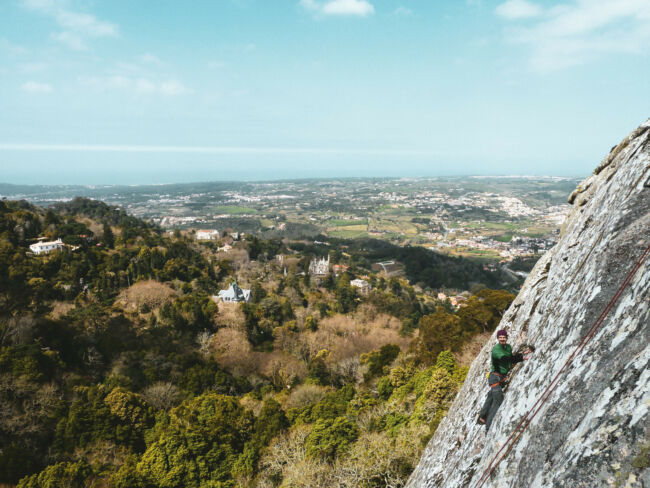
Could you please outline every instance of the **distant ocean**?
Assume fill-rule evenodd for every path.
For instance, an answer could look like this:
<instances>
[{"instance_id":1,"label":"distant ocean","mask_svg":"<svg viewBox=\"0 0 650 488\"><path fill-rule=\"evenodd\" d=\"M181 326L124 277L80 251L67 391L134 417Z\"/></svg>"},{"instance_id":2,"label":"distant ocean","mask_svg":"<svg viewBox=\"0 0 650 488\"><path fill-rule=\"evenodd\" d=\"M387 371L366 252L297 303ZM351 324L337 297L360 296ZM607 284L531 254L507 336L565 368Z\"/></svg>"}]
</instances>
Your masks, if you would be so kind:
<instances>
[{"instance_id":1,"label":"distant ocean","mask_svg":"<svg viewBox=\"0 0 650 488\"><path fill-rule=\"evenodd\" d=\"M363 154L209 154L105 152L25 151L0 151L0 183L36 185L129 185L183 183L213 181L252 181L318 178L348 178L464 176L473 175L529 175L536 176L551 175L572 177L577 175L576 165L567 164L559 167L537 164L524 164L512 161L494 162L467 160L460 157L443 157L427 155Z\"/></svg>"}]
</instances>

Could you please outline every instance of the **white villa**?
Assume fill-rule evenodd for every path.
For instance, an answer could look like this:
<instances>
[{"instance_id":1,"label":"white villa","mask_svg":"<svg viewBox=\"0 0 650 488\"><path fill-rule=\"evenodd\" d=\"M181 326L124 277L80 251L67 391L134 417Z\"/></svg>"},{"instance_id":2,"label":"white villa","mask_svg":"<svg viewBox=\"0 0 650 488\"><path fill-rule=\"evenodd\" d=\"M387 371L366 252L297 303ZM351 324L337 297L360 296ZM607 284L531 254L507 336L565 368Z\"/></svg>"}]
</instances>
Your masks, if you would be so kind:
<instances>
[{"instance_id":1,"label":"white villa","mask_svg":"<svg viewBox=\"0 0 650 488\"><path fill-rule=\"evenodd\" d=\"M39 255L40 254L46 254L53 251L62 249L65 246L61 239L57 239L56 241L38 242L29 246L31 251L35 254Z\"/></svg>"},{"instance_id":2,"label":"white villa","mask_svg":"<svg viewBox=\"0 0 650 488\"><path fill-rule=\"evenodd\" d=\"M228 244L223 245L225 246L219 247L217 249L218 252L223 252L228 253L232 248L232 246Z\"/></svg>"},{"instance_id":3,"label":"white villa","mask_svg":"<svg viewBox=\"0 0 650 488\"><path fill-rule=\"evenodd\" d=\"M219 239L219 231L217 230L212 229L204 230L206 229L202 230L197 230L196 233L196 239L199 240L215 240Z\"/></svg>"},{"instance_id":4,"label":"white villa","mask_svg":"<svg viewBox=\"0 0 650 488\"><path fill-rule=\"evenodd\" d=\"M359 288L360 292L364 295L368 293L370 289L370 285L366 280L360 279L355 279L350 281L350 285L354 287Z\"/></svg>"},{"instance_id":5,"label":"white villa","mask_svg":"<svg viewBox=\"0 0 650 488\"><path fill-rule=\"evenodd\" d=\"M243 289L238 286L237 283L232 283L228 289L219 291L217 298L224 302L249 302L251 298L251 289Z\"/></svg>"},{"instance_id":6,"label":"white villa","mask_svg":"<svg viewBox=\"0 0 650 488\"><path fill-rule=\"evenodd\" d=\"M329 256L325 259L326 258L319 259L315 259L310 262L309 269L309 274L316 276L325 276L329 271Z\"/></svg>"}]
</instances>

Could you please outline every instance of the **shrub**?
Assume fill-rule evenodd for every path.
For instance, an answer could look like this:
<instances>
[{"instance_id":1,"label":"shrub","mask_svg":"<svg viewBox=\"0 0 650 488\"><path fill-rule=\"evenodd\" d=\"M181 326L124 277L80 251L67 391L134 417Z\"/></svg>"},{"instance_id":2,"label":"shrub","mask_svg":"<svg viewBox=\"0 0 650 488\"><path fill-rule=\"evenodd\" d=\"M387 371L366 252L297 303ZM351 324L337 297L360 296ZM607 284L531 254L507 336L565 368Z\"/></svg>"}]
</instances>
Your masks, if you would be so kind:
<instances>
[{"instance_id":1,"label":"shrub","mask_svg":"<svg viewBox=\"0 0 650 488\"><path fill-rule=\"evenodd\" d=\"M18 483L17 488L50 488L54 487L83 488L86 486L84 482L92 473L90 466L83 459L75 463L63 462L49 466L40 473L24 478Z\"/></svg>"},{"instance_id":2,"label":"shrub","mask_svg":"<svg viewBox=\"0 0 650 488\"><path fill-rule=\"evenodd\" d=\"M389 377L381 377L377 384L377 390L379 397L383 400L388 400L392 393L394 389Z\"/></svg>"},{"instance_id":3,"label":"shrub","mask_svg":"<svg viewBox=\"0 0 650 488\"><path fill-rule=\"evenodd\" d=\"M305 445L307 455L316 458L323 458L331 461L339 455L343 453L348 449L349 445L355 441L359 434L359 430L356 424L344 417L338 417L334 419L322 419L316 422L312 431L307 438Z\"/></svg>"},{"instance_id":4,"label":"shrub","mask_svg":"<svg viewBox=\"0 0 650 488\"><path fill-rule=\"evenodd\" d=\"M90 387L78 387L75 392L77 396L70 407L67 416L61 419L56 429L55 448L60 452L70 452L79 447L84 447L97 440L111 441L137 451L144 451L144 432L153 422L153 416L150 408L142 400L139 396L121 388L116 388L109 392L107 388L101 385Z\"/></svg>"},{"instance_id":5,"label":"shrub","mask_svg":"<svg viewBox=\"0 0 650 488\"><path fill-rule=\"evenodd\" d=\"M306 407L302 409L293 409L288 412L289 418L295 423L310 423L322 419L333 419L339 416L344 416L347 412L349 403L355 395L355 388L351 385L347 385L337 391L327 394L322 400L315 404Z\"/></svg>"},{"instance_id":6,"label":"shrub","mask_svg":"<svg viewBox=\"0 0 650 488\"><path fill-rule=\"evenodd\" d=\"M326 388L317 385L309 384L304 384L295 388L290 395L287 404L288 408L301 408L315 403L323 399L327 392Z\"/></svg>"},{"instance_id":7,"label":"shrub","mask_svg":"<svg viewBox=\"0 0 650 488\"><path fill-rule=\"evenodd\" d=\"M170 412L170 424L162 433L159 439L148 448L137 465L138 476L160 488L197 488L201 486L218 486L218 482L226 483L232 480L231 471L238 456L243 452L245 442L250 438L253 416L241 407L235 398L213 393L207 393L181 404Z\"/></svg>"},{"instance_id":8,"label":"shrub","mask_svg":"<svg viewBox=\"0 0 650 488\"><path fill-rule=\"evenodd\" d=\"M361 363L368 367L368 371L364 376L364 380L368 381L373 377L383 374L384 367L389 365L398 355L400 351L399 345L388 344L381 347L379 351L374 351L361 355Z\"/></svg>"},{"instance_id":9,"label":"shrub","mask_svg":"<svg viewBox=\"0 0 650 488\"><path fill-rule=\"evenodd\" d=\"M452 353L448 350L446 350L441 352L438 356L435 364L436 368L441 368L445 369L448 373L452 373L456 367L456 363Z\"/></svg>"}]
</instances>

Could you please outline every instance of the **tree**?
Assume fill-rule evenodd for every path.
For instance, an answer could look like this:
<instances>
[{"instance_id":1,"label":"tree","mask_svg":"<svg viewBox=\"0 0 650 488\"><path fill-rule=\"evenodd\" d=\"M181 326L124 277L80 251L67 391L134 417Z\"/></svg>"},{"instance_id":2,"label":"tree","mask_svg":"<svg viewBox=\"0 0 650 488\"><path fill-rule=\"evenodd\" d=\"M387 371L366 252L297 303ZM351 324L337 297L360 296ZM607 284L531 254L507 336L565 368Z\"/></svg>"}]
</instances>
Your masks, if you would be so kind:
<instances>
[{"instance_id":1,"label":"tree","mask_svg":"<svg viewBox=\"0 0 650 488\"><path fill-rule=\"evenodd\" d=\"M246 441L250 438L253 422L252 414L241 407L235 398L213 393L206 393L184 403L170 412L170 423L160 436L145 452L137 466L137 474L148 482L160 488L198 488L202 486L229 486L226 484L218 485L232 480L231 471L237 458L243 451Z\"/></svg>"},{"instance_id":2,"label":"tree","mask_svg":"<svg viewBox=\"0 0 650 488\"><path fill-rule=\"evenodd\" d=\"M49 488L63 486L71 488L84 488L86 479L92 474L92 470L86 461L82 459L74 463L63 462L49 466L40 473L24 478L18 483L17 488Z\"/></svg>"},{"instance_id":3,"label":"tree","mask_svg":"<svg viewBox=\"0 0 650 488\"><path fill-rule=\"evenodd\" d=\"M321 458L331 461L345 452L354 441L358 438L359 430L356 424L344 417L338 417L334 419L322 419L317 421L314 426L312 431L307 438L305 444L307 456L317 458Z\"/></svg>"},{"instance_id":4,"label":"tree","mask_svg":"<svg viewBox=\"0 0 650 488\"><path fill-rule=\"evenodd\" d=\"M148 404L149 404L158 410L168 410L177 404L178 401L181 396L180 390L176 386L169 382L157 382L144 390L143 395Z\"/></svg>"},{"instance_id":5,"label":"tree","mask_svg":"<svg viewBox=\"0 0 650 488\"><path fill-rule=\"evenodd\" d=\"M419 322L420 334L418 342L418 350L419 356L426 364L432 364L435 360L440 352L446 349L454 351L458 349L462 341L461 334L461 325L460 320L456 315L448 313L443 307L437 306L435 313L427 315L421 318Z\"/></svg>"},{"instance_id":6,"label":"tree","mask_svg":"<svg viewBox=\"0 0 650 488\"><path fill-rule=\"evenodd\" d=\"M440 352L436 360L435 367L445 369L448 373L452 373L456 366L456 362L451 351L447 350Z\"/></svg>"},{"instance_id":7,"label":"tree","mask_svg":"<svg viewBox=\"0 0 650 488\"><path fill-rule=\"evenodd\" d=\"M458 315L460 317L463 327L464 333L488 332L494 330L502 318L503 314L515 297L510 293L504 290L497 290L483 289L476 295L471 297L467 300L466 305L459 310Z\"/></svg>"},{"instance_id":8,"label":"tree","mask_svg":"<svg viewBox=\"0 0 650 488\"><path fill-rule=\"evenodd\" d=\"M389 365L398 355L400 351L399 345L387 344L380 348L380 350L373 351L361 355L361 363L367 366L368 370L363 379L367 381L374 377L384 374L384 367Z\"/></svg>"},{"instance_id":9,"label":"tree","mask_svg":"<svg viewBox=\"0 0 650 488\"><path fill-rule=\"evenodd\" d=\"M269 398L264 401L260 414L254 423L253 434L251 438L247 443L242 454L239 457L233 469L233 473L240 477L252 478L257 470L257 464L259 460L262 449L277 435L289 427L289 422L279 403L271 398Z\"/></svg>"},{"instance_id":10,"label":"tree","mask_svg":"<svg viewBox=\"0 0 650 488\"><path fill-rule=\"evenodd\" d=\"M98 440L110 441L128 448L136 452L141 452L145 449L144 434L145 430L153 425L153 413L140 396L122 388L116 388L109 392L104 385L89 387L77 387L76 392L77 398L71 405L66 417L62 418L57 426L54 444L57 451L61 453L72 452L78 447L84 447Z\"/></svg>"},{"instance_id":11,"label":"tree","mask_svg":"<svg viewBox=\"0 0 650 488\"><path fill-rule=\"evenodd\" d=\"M305 324L305 328L313 332L315 332L318 328L318 322L316 318L312 315L308 315L305 319L304 326Z\"/></svg>"},{"instance_id":12,"label":"tree","mask_svg":"<svg viewBox=\"0 0 650 488\"><path fill-rule=\"evenodd\" d=\"M353 309L355 305L356 292L355 288L350 285L350 277L347 273L343 273L338 280L335 287L334 292L338 305L343 313L346 313Z\"/></svg>"},{"instance_id":13,"label":"tree","mask_svg":"<svg viewBox=\"0 0 650 488\"><path fill-rule=\"evenodd\" d=\"M254 281L251 290L251 303L259 303L262 299L266 297L267 293L262 286L259 281Z\"/></svg>"},{"instance_id":14,"label":"tree","mask_svg":"<svg viewBox=\"0 0 650 488\"><path fill-rule=\"evenodd\" d=\"M115 241L114 235L112 231L111 226L107 223L103 223L103 233L102 240L103 244L106 248L111 249L114 247Z\"/></svg>"}]
</instances>

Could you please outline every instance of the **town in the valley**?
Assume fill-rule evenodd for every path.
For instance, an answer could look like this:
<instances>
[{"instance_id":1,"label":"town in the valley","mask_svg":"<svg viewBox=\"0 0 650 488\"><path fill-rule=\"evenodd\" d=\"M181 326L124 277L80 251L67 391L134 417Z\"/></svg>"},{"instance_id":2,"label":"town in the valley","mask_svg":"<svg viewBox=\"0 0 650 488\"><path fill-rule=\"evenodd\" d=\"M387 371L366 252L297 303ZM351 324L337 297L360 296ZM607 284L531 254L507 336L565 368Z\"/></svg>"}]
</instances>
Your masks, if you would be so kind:
<instances>
[{"instance_id":1,"label":"town in the valley","mask_svg":"<svg viewBox=\"0 0 650 488\"><path fill-rule=\"evenodd\" d=\"M399 246L421 246L444 254L478 259L490 267L539 255L554 245L562 222L570 207L566 199L579 179L552 177L514 177L486 177L306 180L263 182L223 182L167 185L86 187L82 186L26 186L0 185L0 196L9 199L26 199L36 204L45 205L85 195L121 207L131 215L148 220L171 232L178 230L200 240L220 241L220 250L227 252L234 241L246 235L289 240L303 239L324 243L327 239L380 239Z\"/></svg>"}]
</instances>

